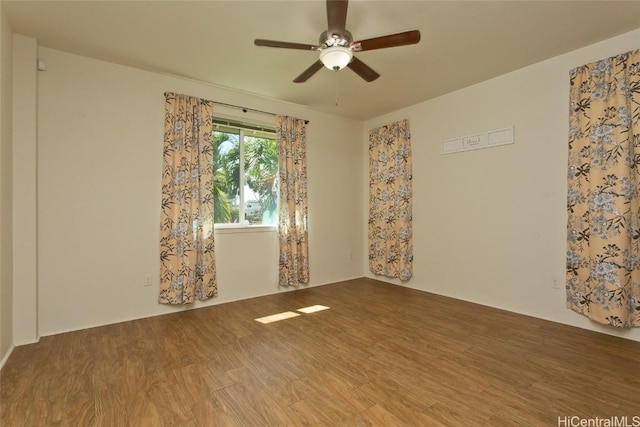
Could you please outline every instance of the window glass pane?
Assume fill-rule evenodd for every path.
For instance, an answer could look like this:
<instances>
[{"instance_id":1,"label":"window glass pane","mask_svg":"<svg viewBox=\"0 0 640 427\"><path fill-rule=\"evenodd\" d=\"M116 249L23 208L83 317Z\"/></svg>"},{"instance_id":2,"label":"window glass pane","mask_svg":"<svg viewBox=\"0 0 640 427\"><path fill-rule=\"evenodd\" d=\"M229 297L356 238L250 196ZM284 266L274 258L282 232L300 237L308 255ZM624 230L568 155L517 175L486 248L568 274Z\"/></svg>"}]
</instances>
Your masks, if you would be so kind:
<instances>
[{"instance_id":1,"label":"window glass pane","mask_svg":"<svg viewBox=\"0 0 640 427\"><path fill-rule=\"evenodd\" d=\"M214 222L219 224L228 223L239 223L240 186L240 151L239 147L240 141L240 134L227 131L223 132L215 131L213 134L214 158Z\"/></svg>"},{"instance_id":2,"label":"window glass pane","mask_svg":"<svg viewBox=\"0 0 640 427\"><path fill-rule=\"evenodd\" d=\"M245 166L244 170L245 198L245 219L250 224L276 225L278 195L278 164L276 140L272 138L261 138L249 136L244 137L244 150Z\"/></svg>"}]
</instances>

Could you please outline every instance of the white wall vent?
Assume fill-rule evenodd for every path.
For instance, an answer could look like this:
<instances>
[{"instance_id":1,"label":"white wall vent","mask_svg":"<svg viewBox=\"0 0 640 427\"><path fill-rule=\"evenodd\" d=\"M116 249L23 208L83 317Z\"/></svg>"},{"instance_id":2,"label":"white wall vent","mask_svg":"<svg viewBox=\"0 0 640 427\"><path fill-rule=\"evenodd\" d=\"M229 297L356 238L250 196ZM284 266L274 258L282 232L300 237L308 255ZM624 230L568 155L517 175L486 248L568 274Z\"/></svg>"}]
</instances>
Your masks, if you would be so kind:
<instances>
[{"instance_id":1,"label":"white wall vent","mask_svg":"<svg viewBox=\"0 0 640 427\"><path fill-rule=\"evenodd\" d=\"M507 128L497 129L481 133L448 139L441 141L441 154L447 154L480 149L504 145L513 144L514 142L514 127L509 127Z\"/></svg>"}]
</instances>

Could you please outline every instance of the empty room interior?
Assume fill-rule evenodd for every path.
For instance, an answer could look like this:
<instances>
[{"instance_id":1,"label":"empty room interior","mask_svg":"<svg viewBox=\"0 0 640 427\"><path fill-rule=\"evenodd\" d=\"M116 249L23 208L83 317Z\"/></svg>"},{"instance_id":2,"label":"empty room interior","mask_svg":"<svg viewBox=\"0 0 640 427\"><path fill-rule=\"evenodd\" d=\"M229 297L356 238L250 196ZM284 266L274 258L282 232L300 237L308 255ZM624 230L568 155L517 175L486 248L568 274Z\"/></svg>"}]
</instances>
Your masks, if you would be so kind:
<instances>
[{"instance_id":1,"label":"empty room interior","mask_svg":"<svg viewBox=\"0 0 640 427\"><path fill-rule=\"evenodd\" d=\"M0 422L4 426L300 426L509 426L640 425L640 34L640 1L56 1L4 0L0 1Z\"/></svg>"}]
</instances>

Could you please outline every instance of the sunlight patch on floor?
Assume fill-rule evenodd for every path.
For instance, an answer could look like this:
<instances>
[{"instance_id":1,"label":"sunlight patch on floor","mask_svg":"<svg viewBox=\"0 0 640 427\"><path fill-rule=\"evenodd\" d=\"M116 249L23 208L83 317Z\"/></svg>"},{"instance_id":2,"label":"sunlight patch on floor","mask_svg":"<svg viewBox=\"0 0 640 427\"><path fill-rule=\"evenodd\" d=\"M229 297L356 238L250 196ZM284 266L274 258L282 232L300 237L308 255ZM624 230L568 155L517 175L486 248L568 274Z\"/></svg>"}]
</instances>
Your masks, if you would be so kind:
<instances>
[{"instance_id":1,"label":"sunlight patch on floor","mask_svg":"<svg viewBox=\"0 0 640 427\"><path fill-rule=\"evenodd\" d=\"M260 318L254 319L257 321L261 323L266 324L286 319L299 316L301 314L289 311L288 311L286 312L278 313L276 314Z\"/></svg>"},{"instance_id":2,"label":"sunlight patch on floor","mask_svg":"<svg viewBox=\"0 0 640 427\"><path fill-rule=\"evenodd\" d=\"M259 318L253 319L261 323L266 324L295 317L300 316L300 314L295 312L289 311L279 313ZM315 305L311 306L305 307L296 310L302 313L309 314L329 309L330 307L325 306L321 305Z\"/></svg>"},{"instance_id":3,"label":"sunlight patch on floor","mask_svg":"<svg viewBox=\"0 0 640 427\"><path fill-rule=\"evenodd\" d=\"M314 305L308 307L297 309L297 311L307 314L308 314L324 310L331 308L326 306L320 305Z\"/></svg>"}]
</instances>

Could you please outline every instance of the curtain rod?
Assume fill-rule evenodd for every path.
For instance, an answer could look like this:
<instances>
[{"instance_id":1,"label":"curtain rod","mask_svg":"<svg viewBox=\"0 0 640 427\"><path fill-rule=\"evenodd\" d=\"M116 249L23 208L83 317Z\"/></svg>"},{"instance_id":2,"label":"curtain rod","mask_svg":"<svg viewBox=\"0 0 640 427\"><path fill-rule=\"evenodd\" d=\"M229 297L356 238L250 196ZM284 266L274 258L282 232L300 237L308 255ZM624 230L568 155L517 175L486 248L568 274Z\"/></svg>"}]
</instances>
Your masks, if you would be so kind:
<instances>
[{"instance_id":1,"label":"curtain rod","mask_svg":"<svg viewBox=\"0 0 640 427\"><path fill-rule=\"evenodd\" d=\"M245 113L250 112L248 111L263 114L274 116L278 115L276 114L271 112L255 109L240 106L231 104L214 101L210 101L214 104L233 108L242 110ZM305 124L309 124L309 120L304 120Z\"/></svg>"},{"instance_id":2,"label":"curtain rod","mask_svg":"<svg viewBox=\"0 0 640 427\"><path fill-rule=\"evenodd\" d=\"M207 100L212 103L219 105L233 108L242 110L245 113L249 112L249 111L257 113L269 115L273 116L277 116L277 114L271 112L245 107L240 106L211 100ZM309 120L306 119L304 120L305 124L309 124ZM165 92L164 94L165 96L173 92Z\"/></svg>"}]
</instances>

